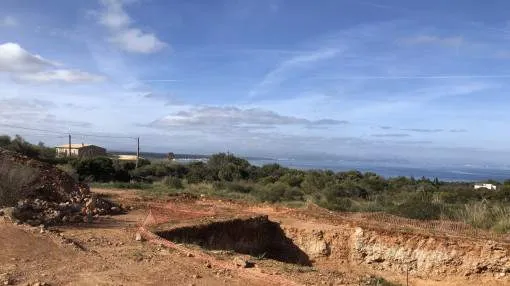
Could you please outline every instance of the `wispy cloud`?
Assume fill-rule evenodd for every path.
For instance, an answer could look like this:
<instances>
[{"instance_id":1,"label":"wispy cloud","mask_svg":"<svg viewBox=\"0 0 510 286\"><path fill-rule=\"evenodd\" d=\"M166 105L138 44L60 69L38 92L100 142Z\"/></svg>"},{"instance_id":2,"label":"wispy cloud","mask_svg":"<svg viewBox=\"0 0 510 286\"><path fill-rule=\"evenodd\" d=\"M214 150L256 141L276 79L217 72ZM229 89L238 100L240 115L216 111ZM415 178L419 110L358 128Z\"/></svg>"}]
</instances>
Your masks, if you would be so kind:
<instances>
[{"instance_id":1,"label":"wispy cloud","mask_svg":"<svg viewBox=\"0 0 510 286\"><path fill-rule=\"evenodd\" d=\"M425 35L416 36L407 38L405 38L398 41L403 44L412 45L417 45L432 44L444 46L457 47L463 44L464 40L462 37L458 36L448 37L444 37Z\"/></svg>"},{"instance_id":2,"label":"wispy cloud","mask_svg":"<svg viewBox=\"0 0 510 286\"><path fill-rule=\"evenodd\" d=\"M375 137L379 137L383 138L385 137L392 138L390 137L399 138L405 137L409 137L412 135L405 133L390 133L386 134L373 134L370 136Z\"/></svg>"},{"instance_id":3,"label":"wispy cloud","mask_svg":"<svg viewBox=\"0 0 510 286\"><path fill-rule=\"evenodd\" d=\"M450 129L449 132L454 133L464 133L469 131L465 129L464 129Z\"/></svg>"},{"instance_id":4,"label":"wispy cloud","mask_svg":"<svg viewBox=\"0 0 510 286\"><path fill-rule=\"evenodd\" d=\"M388 130L393 128L390 126L380 126L379 128L384 130Z\"/></svg>"},{"instance_id":5,"label":"wispy cloud","mask_svg":"<svg viewBox=\"0 0 510 286\"><path fill-rule=\"evenodd\" d=\"M310 68L314 63L333 58L339 54L340 50L338 49L321 49L313 52L309 52L298 55L291 58L281 63L274 69L265 75L263 79L249 92L249 96L252 97L257 96L258 94L266 92L272 85L276 85L286 80L286 77L297 69L304 68Z\"/></svg>"},{"instance_id":6,"label":"wispy cloud","mask_svg":"<svg viewBox=\"0 0 510 286\"><path fill-rule=\"evenodd\" d=\"M18 26L19 23L18 23L17 19L12 16L5 16L2 18L0 18L0 27L14 27Z\"/></svg>"},{"instance_id":7,"label":"wispy cloud","mask_svg":"<svg viewBox=\"0 0 510 286\"><path fill-rule=\"evenodd\" d=\"M9 98L5 99L0 99L0 123L17 124L26 127L31 126L41 128L46 128L53 129L58 126L59 128L72 126L77 127L89 127L93 124L84 121L68 120L59 119L55 115L50 113L49 110L56 107L57 105L50 101L40 100L28 100L16 98Z\"/></svg>"},{"instance_id":8,"label":"wispy cloud","mask_svg":"<svg viewBox=\"0 0 510 286\"><path fill-rule=\"evenodd\" d=\"M105 77L77 70L70 70L56 69L58 70L53 70L35 73L21 74L14 78L23 81L38 83L48 83L52 82L71 83L82 83L101 82L105 80Z\"/></svg>"},{"instance_id":9,"label":"wispy cloud","mask_svg":"<svg viewBox=\"0 0 510 286\"><path fill-rule=\"evenodd\" d=\"M445 130L443 129L429 129L415 128L411 128L409 129L400 129L403 131L415 132L422 133L437 133L442 132Z\"/></svg>"},{"instance_id":10,"label":"wispy cloud","mask_svg":"<svg viewBox=\"0 0 510 286\"><path fill-rule=\"evenodd\" d=\"M138 28L133 26L133 21L124 9L124 2L120 0L100 0L103 9L99 12L99 23L109 29L110 35L109 41L117 45L121 49L128 52L143 53L154 53L164 48L169 45L162 41L153 33L145 32Z\"/></svg>"},{"instance_id":11,"label":"wispy cloud","mask_svg":"<svg viewBox=\"0 0 510 286\"><path fill-rule=\"evenodd\" d=\"M298 117L282 115L272 111L258 108L243 109L236 107L218 107L210 106L208 107L197 107L187 110L183 110L164 117L149 124L149 126L163 128L174 128L179 127L200 129L198 130L207 131L220 128L223 130L231 130L235 128L256 129L265 128L273 126L279 126L292 125L308 127L318 126L316 127L346 124L349 122L331 119L310 120Z\"/></svg>"}]
</instances>

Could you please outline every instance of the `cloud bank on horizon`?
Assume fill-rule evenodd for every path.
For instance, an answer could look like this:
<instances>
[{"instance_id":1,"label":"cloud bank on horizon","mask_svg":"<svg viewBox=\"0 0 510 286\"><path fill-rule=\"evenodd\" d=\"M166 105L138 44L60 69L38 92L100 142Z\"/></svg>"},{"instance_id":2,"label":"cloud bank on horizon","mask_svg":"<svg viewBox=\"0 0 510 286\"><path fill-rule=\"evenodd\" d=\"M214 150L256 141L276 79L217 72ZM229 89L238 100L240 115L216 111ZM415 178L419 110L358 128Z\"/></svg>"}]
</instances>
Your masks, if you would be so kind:
<instances>
[{"instance_id":1,"label":"cloud bank on horizon","mask_svg":"<svg viewBox=\"0 0 510 286\"><path fill-rule=\"evenodd\" d=\"M22 4L13 0L0 2L0 133L21 134L31 139L60 145L66 139L43 131L17 129L8 125L62 132L142 137L142 146L145 151L208 152L230 151L246 155L285 156L326 153L343 157L380 160L402 159L417 162L509 164L510 156L509 114L510 44L507 9L510 3L503 1L488 5L475 1L430 1L417 3L401 0L361 2L328 0L319 2L273 0L221 1L106 0L65 2L58 0ZM77 139L104 145L111 149L132 149L132 142L82 137Z\"/></svg>"}]
</instances>

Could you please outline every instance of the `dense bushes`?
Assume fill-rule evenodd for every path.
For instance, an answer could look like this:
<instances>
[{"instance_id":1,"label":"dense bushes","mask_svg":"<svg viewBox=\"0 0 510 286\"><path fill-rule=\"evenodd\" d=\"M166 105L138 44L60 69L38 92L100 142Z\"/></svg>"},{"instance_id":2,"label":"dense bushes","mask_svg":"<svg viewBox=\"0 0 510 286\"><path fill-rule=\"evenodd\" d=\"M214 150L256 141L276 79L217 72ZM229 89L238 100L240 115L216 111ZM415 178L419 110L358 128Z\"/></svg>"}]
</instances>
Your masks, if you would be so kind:
<instances>
[{"instance_id":1,"label":"dense bushes","mask_svg":"<svg viewBox=\"0 0 510 286\"><path fill-rule=\"evenodd\" d=\"M64 163L67 161L66 159L56 158L56 152L54 148L45 147L44 143L40 142L36 145L30 143L24 140L21 136L17 135L13 138L5 135L0 135L0 148L2 148L19 153L28 157L38 159L38 160L53 164Z\"/></svg>"}]
</instances>

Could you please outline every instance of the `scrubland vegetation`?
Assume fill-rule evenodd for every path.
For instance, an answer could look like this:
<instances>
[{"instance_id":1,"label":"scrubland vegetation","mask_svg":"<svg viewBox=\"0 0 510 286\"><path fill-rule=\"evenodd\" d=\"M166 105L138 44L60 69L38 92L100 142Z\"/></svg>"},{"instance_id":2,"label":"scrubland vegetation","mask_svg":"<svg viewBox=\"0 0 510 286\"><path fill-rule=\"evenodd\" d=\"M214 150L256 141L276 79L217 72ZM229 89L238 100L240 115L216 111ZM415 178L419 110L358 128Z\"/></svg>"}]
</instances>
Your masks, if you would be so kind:
<instances>
[{"instance_id":1,"label":"scrubland vegetation","mask_svg":"<svg viewBox=\"0 0 510 286\"><path fill-rule=\"evenodd\" d=\"M144 160L136 170L134 162L122 162L106 157L87 159L56 159L43 144L31 145L17 137L13 140L0 137L0 146L55 164L77 180L89 182L97 186L138 189L147 195L162 195L180 192L185 192L245 200L286 204L290 206L300 206L310 201L329 210L355 212L384 212L408 218L427 220L445 219L463 221L477 228L490 229L501 233L510 232L510 180L503 183L491 182L498 185L498 191L480 189L475 191L471 183L455 182L442 182L436 179L422 178L418 179L402 177L384 178L372 172L362 173L358 171L336 172L325 170L299 170L282 167L276 163L260 167L251 165L248 161L231 155L222 153L211 156L207 163L197 162L182 164L171 161L161 161L153 163Z\"/></svg>"}]
</instances>

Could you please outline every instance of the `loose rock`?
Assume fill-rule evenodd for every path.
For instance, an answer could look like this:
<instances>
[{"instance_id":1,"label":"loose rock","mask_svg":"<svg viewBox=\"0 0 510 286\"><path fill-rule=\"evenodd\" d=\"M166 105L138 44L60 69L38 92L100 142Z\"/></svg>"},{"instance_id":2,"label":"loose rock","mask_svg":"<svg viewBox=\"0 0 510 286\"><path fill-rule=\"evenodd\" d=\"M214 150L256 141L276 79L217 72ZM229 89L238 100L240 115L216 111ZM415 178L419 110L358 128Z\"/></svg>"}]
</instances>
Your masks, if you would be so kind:
<instances>
[{"instance_id":1,"label":"loose rock","mask_svg":"<svg viewBox=\"0 0 510 286\"><path fill-rule=\"evenodd\" d=\"M240 257L235 257L233 261L236 266L238 267L245 268L249 268L254 267L255 264L254 263L247 260L243 259Z\"/></svg>"}]
</instances>

